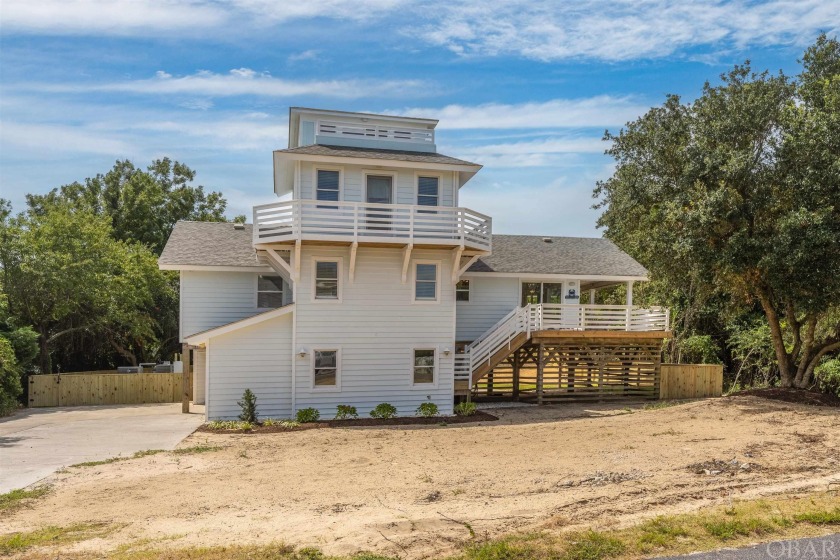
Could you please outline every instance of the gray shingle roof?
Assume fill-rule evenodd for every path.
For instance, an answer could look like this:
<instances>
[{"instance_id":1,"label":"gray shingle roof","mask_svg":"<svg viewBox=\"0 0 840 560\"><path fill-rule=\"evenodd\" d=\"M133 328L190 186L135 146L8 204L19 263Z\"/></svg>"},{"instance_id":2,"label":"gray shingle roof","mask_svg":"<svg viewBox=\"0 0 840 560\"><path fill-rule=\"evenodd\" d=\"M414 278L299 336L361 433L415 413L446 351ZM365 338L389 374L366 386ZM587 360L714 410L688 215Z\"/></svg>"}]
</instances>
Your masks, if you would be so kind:
<instances>
[{"instance_id":1,"label":"gray shingle roof","mask_svg":"<svg viewBox=\"0 0 840 560\"><path fill-rule=\"evenodd\" d=\"M492 244L492 254L477 261L469 268L469 272L527 273L540 274L562 274L588 276L647 276L647 270L640 264L610 241L602 238L549 237L518 235L493 235ZM550 243L543 241L550 238Z\"/></svg>"},{"instance_id":2,"label":"gray shingle roof","mask_svg":"<svg viewBox=\"0 0 840 560\"><path fill-rule=\"evenodd\" d=\"M647 276L645 268L607 239L599 238L551 237L518 235L493 235L493 253L478 260L470 267L469 272L527 273L538 274L560 274L590 276ZM246 224L243 230L234 229L233 223L180 221L175 226L159 259L160 265L255 267L263 266L258 260L252 245L252 224ZM550 244L543 239L552 239Z\"/></svg>"},{"instance_id":3,"label":"gray shingle roof","mask_svg":"<svg viewBox=\"0 0 840 560\"><path fill-rule=\"evenodd\" d=\"M234 223L212 222L179 221L176 224L158 261L160 265L230 266L243 267L258 267L263 266L257 259L256 253L252 246L252 224L246 224L243 230L234 229Z\"/></svg>"},{"instance_id":4,"label":"gray shingle roof","mask_svg":"<svg viewBox=\"0 0 840 560\"><path fill-rule=\"evenodd\" d=\"M400 150L389 150L355 147L344 147L324 145L310 145L282 150L276 150L276 153L284 153L336 157L371 158L397 161L401 161L472 166L482 167L478 164L440 154Z\"/></svg>"}]
</instances>

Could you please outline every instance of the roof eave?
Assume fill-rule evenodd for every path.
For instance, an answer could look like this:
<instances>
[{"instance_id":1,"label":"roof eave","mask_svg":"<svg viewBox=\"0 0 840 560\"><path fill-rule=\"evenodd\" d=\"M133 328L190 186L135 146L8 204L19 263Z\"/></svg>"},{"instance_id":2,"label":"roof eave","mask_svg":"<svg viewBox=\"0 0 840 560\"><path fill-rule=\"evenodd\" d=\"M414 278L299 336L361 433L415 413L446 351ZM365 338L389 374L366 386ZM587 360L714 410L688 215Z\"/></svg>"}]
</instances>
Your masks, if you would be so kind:
<instances>
[{"instance_id":1,"label":"roof eave","mask_svg":"<svg viewBox=\"0 0 840 560\"><path fill-rule=\"evenodd\" d=\"M426 169L442 169L476 174L483 166L475 164L433 163L381 158L339 156L323 154L302 154L290 152L283 150L274 150L274 156L295 161L328 161L333 163L353 165Z\"/></svg>"}]
</instances>

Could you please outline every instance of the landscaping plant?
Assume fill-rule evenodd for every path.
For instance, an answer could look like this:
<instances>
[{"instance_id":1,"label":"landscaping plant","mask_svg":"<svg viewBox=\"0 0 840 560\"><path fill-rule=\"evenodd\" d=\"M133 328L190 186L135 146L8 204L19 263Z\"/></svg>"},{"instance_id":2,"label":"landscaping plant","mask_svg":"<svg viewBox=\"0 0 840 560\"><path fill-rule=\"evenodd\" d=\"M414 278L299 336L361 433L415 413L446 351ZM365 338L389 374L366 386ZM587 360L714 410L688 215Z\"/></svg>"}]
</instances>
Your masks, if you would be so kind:
<instances>
[{"instance_id":1,"label":"landscaping plant","mask_svg":"<svg viewBox=\"0 0 840 560\"><path fill-rule=\"evenodd\" d=\"M476 407L475 403L471 402L461 402L454 407L454 411L456 415L461 416L473 416L476 412Z\"/></svg>"},{"instance_id":2,"label":"landscaping plant","mask_svg":"<svg viewBox=\"0 0 840 560\"><path fill-rule=\"evenodd\" d=\"M311 423L316 422L320 419L320 414L318 410L312 407L303 409L297 411L296 416L296 421L299 423Z\"/></svg>"},{"instance_id":3,"label":"landscaping plant","mask_svg":"<svg viewBox=\"0 0 840 560\"><path fill-rule=\"evenodd\" d=\"M337 411L335 417L336 420L351 419L359 418L356 407L348 405L337 405Z\"/></svg>"},{"instance_id":4,"label":"landscaping plant","mask_svg":"<svg viewBox=\"0 0 840 560\"><path fill-rule=\"evenodd\" d=\"M240 407L242 412L239 416L239 420L252 424L256 424L258 420L257 415L256 397L250 389L246 389L243 395L242 400L237 403Z\"/></svg>"},{"instance_id":5,"label":"landscaping plant","mask_svg":"<svg viewBox=\"0 0 840 560\"><path fill-rule=\"evenodd\" d=\"M437 416L439 412L439 408L435 403L429 402L425 402L420 404L416 410L416 415L424 417L430 417Z\"/></svg>"},{"instance_id":6,"label":"landscaping plant","mask_svg":"<svg viewBox=\"0 0 840 560\"><path fill-rule=\"evenodd\" d=\"M380 403L370 412L370 416L374 418L383 419L393 418L397 416L397 411L396 407L388 403Z\"/></svg>"}]
</instances>

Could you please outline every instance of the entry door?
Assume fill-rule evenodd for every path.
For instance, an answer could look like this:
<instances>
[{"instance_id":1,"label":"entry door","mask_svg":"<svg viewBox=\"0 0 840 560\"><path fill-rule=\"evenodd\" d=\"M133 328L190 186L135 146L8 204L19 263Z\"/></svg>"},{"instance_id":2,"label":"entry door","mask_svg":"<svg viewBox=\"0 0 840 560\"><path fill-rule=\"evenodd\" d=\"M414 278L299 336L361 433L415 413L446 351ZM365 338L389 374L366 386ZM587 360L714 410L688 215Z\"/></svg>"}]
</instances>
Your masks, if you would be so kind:
<instances>
[{"instance_id":1,"label":"entry door","mask_svg":"<svg viewBox=\"0 0 840 560\"><path fill-rule=\"evenodd\" d=\"M393 204L393 177L389 176L367 175L366 194L366 202L376 204ZM391 223L391 209L375 209L367 213L367 217L368 229L379 230L385 230L390 229Z\"/></svg>"}]
</instances>

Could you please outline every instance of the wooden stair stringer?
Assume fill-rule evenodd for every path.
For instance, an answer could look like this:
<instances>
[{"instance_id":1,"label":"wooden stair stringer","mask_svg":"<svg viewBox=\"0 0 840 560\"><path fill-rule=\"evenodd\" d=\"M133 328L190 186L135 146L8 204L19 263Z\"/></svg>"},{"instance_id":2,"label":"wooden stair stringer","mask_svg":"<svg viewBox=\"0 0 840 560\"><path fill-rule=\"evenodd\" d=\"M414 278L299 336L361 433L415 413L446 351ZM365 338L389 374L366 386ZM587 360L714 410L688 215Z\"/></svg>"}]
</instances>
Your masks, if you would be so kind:
<instances>
[{"instance_id":1,"label":"wooden stair stringer","mask_svg":"<svg viewBox=\"0 0 840 560\"><path fill-rule=\"evenodd\" d=\"M502 348L492 355L489 360L484 360L481 366L472 372L471 382L471 386L478 382L482 378L489 373L512 354L519 350L523 346L529 342L530 338L528 333L522 332L515 336L511 341L510 345Z\"/></svg>"}]
</instances>

